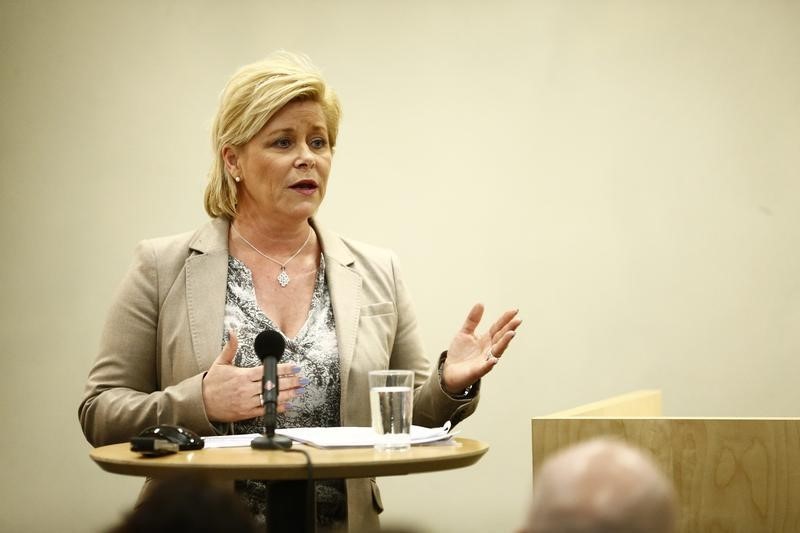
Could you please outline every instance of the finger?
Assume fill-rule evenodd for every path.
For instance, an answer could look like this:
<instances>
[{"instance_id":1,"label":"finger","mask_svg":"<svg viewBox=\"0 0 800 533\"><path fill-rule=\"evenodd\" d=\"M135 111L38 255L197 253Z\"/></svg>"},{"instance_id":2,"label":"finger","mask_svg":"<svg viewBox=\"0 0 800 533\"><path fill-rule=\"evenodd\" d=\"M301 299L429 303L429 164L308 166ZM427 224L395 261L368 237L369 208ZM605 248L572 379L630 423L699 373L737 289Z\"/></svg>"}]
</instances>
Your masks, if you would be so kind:
<instances>
[{"instance_id":1,"label":"finger","mask_svg":"<svg viewBox=\"0 0 800 533\"><path fill-rule=\"evenodd\" d=\"M490 357L483 363L484 365L484 370L483 375L484 375L490 371L496 366L499 361L499 358L495 357Z\"/></svg>"},{"instance_id":2,"label":"finger","mask_svg":"<svg viewBox=\"0 0 800 533\"><path fill-rule=\"evenodd\" d=\"M473 384L493 369L495 365L499 362L499 359L495 357L484 357L478 360L477 365L474 362L470 363L471 367L467 373L470 377L465 381L466 385Z\"/></svg>"},{"instance_id":3,"label":"finger","mask_svg":"<svg viewBox=\"0 0 800 533\"><path fill-rule=\"evenodd\" d=\"M298 397L297 390L299 389L291 389L293 390L280 393L277 400L277 413L283 413L294 408L293 399ZM256 394L253 398L254 407L251 408L244 414L242 419L248 419L260 417L263 417L265 413L260 394Z\"/></svg>"},{"instance_id":4,"label":"finger","mask_svg":"<svg viewBox=\"0 0 800 533\"><path fill-rule=\"evenodd\" d=\"M260 382L263 377L264 369L263 365L258 365L260 366L252 367L242 370L246 370L247 374L246 374L248 379L253 382Z\"/></svg>"},{"instance_id":5,"label":"finger","mask_svg":"<svg viewBox=\"0 0 800 533\"><path fill-rule=\"evenodd\" d=\"M281 390L278 395L278 403L286 403L300 396L305 393L305 388L301 386L300 388L296 388Z\"/></svg>"},{"instance_id":6,"label":"finger","mask_svg":"<svg viewBox=\"0 0 800 533\"><path fill-rule=\"evenodd\" d=\"M260 394L257 394L247 399L241 406L240 410L234 421L238 421L257 418L258 417L263 417L265 413L265 409L261 402Z\"/></svg>"},{"instance_id":7,"label":"finger","mask_svg":"<svg viewBox=\"0 0 800 533\"><path fill-rule=\"evenodd\" d=\"M260 417L264 417L265 413L264 407L260 405L259 401L260 400L256 399L257 405L253 408L243 415L242 420L255 419Z\"/></svg>"},{"instance_id":8,"label":"finger","mask_svg":"<svg viewBox=\"0 0 800 533\"><path fill-rule=\"evenodd\" d=\"M499 331L493 335L492 339L492 343L497 343L504 334L509 331L514 331L522 324L522 319L515 318L507 324Z\"/></svg>"},{"instance_id":9,"label":"finger","mask_svg":"<svg viewBox=\"0 0 800 533\"><path fill-rule=\"evenodd\" d=\"M295 364L297 363L290 362L288 363L282 363L277 365L277 373L280 381L286 378L297 376L300 377L300 367ZM248 378L252 381L260 381L263 376L263 365L259 365L248 369Z\"/></svg>"},{"instance_id":10,"label":"finger","mask_svg":"<svg viewBox=\"0 0 800 533\"><path fill-rule=\"evenodd\" d=\"M287 376L293 376L301 372L301 367L294 362L290 361L285 363L281 363L277 365L277 372L280 377Z\"/></svg>"},{"instance_id":11,"label":"finger","mask_svg":"<svg viewBox=\"0 0 800 533\"><path fill-rule=\"evenodd\" d=\"M293 390L281 390L278 395L278 404L284 404L292 400L295 396Z\"/></svg>"},{"instance_id":12,"label":"finger","mask_svg":"<svg viewBox=\"0 0 800 533\"><path fill-rule=\"evenodd\" d=\"M494 356L494 358L498 358L502 356L511 341L514 337L516 333L515 331L508 331L503 335L497 343L493 344L491 348L491 352Z\"/></svg>"},{"instance_id":13,"label":"finger","mask_svg":"<svg viewBox=\"0 0 800 533\"><path fill-rule=\"evenodd\" d=\"M461 332L468 334L473 334L479 323L483 315L484 307L481 303L476 303L471 309L462 327Z\"/></svg>"},{"instance_id":14,"label":"finger","mask_svg":"<svg viewBox=\"0 0 800 533\"><path fill-rule=\"evenodd\" d=\"M505 312L492 324L489 331L492 338L506 326L518 314L519 310L517 309L513 309Z\"/></svg>"},{"instance_id":15,"label":"finger","mask_svg":"<svg viewBox=\"0 0 800 533\"><path fill-rule=\"evenodd\" d=\"M214 364L225 365L232 365L238 348L238 340L234 331L230 329L229 334L229 339L221 352L214 362Z\"/></svg>"},{"instance_id":16,"label":"finger","mask_svg":"<svg viewBox=\"0 0 800 533\"><path fill-rule=\"evenodd\" d=\"M258 393L253 396L253 403L255 404L255 408L263 410L264 404L263 396L261 391L258 392Z\"/></svg>"},{"instance_id":17,"label":"finger","mask_svg":"<svg viewBox=\"0 0 800 533\"><path fill-rule=\"evenodd\" d=\"M279 402L277 408L277 412L280 413L284 413L288 411L292 411L296 410L296 406L290 401L285 401L287 402Z\"/></svg>"},{"instance_id":18,"label":"finger","mask_svg":"<svg viewBox=\"0 0 800 533\"><path fill-rule=\"evenodd\" d=\"M279 384L280 390L284 390L295 389L302 387L309 383L308 379L295 374L290 376L281 376L279 380Z\"/></svg>"}]
</instances>

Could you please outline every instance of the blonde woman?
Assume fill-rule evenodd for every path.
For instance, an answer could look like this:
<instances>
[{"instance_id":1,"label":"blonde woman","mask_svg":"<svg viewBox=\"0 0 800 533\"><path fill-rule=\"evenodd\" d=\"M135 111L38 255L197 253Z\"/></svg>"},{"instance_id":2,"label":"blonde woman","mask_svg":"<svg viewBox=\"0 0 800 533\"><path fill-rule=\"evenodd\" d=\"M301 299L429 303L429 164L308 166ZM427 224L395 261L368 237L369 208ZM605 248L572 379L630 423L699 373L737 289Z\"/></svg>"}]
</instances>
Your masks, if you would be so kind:
<instances>
[{"instance_id":1,"label":"blonde woman","mask_svg":"<svg viewBox=\"0 0 800 533\"><path fill-rule=\"evenodd\" d=\"M279 426L370 426L367 374L372 369L409 369L415 372L414 424L429 426L456 423L475 411L481 378L497 364L521 322L514 311L503 313L485 333L475 332L484 309L476 304L447 351L432 363L423 349L417 323L393 253L334 234L313 218L325 196L339 127L340 107L337 97L307 58L283 52L238 70L225 88L211 134L215 157L205 195L205 209L212 219L194 232L141 242L110 312L96 363L90 374L79 414L84 433L93 446L125 441L151 424L179 424L204 435L259 432L262 426L261 365L253 350L253 338L266 327L280 331L288 342L280 372ZM375 530L381 506L375 480L356 479L317 483L318 521L321 530ZM265 513L262 482L237 482L237 488L258 518Z\"/></svg>"}]
</instances>

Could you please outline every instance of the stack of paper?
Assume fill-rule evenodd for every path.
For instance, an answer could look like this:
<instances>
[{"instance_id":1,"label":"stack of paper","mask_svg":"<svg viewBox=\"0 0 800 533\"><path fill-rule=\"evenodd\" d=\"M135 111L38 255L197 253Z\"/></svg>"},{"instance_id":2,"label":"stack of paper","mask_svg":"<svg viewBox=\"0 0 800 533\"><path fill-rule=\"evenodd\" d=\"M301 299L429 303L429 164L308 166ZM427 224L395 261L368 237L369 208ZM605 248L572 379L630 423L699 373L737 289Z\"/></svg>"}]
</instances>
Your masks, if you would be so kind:
<instances>
[{"instance_id":1,"label":"stack of paper","mask_svg":"<svg viewBox=\"0 0 800 533\"><path fill-rule=\"evenodd\" d=\"M362 447L373 446L377 440L377 435L371 427L313 427L311 428L300 428L278 429L276 433L282 435L299 442L322 448L355 447ZM411 445L431 443L446 440L455 434L450 432L450 425L449 420L444 426L436 428L428 428L417 426L411 426ZM232 447L241 447L250 446L250 442L259 434L247 434L243 435L204 437L205 448Z\"/></svg>"}]
</instances>

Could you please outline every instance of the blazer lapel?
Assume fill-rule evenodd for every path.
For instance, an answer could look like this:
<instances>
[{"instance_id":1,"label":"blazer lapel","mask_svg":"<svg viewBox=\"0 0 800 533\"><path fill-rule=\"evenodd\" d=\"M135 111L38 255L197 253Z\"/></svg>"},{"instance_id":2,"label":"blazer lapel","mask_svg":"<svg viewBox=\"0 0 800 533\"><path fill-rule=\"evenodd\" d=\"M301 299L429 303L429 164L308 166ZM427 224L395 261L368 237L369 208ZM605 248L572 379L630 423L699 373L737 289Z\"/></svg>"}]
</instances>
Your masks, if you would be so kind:
<instances>
[{"instance_id":1,"label":"blazer lapel","mask_svg":"<svg viewBox=\"0 0 800 533\"><path fill-rule=\"evenodd\" d=\"M227 240L229 223L224 219L214 219L200 229L189 245L192 252L186 261L186 292L187 308L192 344L199 368L208 369L220 352L223 332L227 278L228 250Z\"/></svg>"},{"instance_id":2,"label":"blazer lapel","mask_svg":"<svg viewBox=\"0 0 800 533\"><path fill-rule=\"evenodd\" d=\"M335 321L339 352L341 380L342 406L347 389L348 379L353 360L360 316L362 280L361 276L351 268L355 260L352 254L339 237L320 228L312 218L311 224L317 232L326 260L326 275Z\"/></svg>"},{"instance_id":3,"label":"blazer lapel","mask_svg":"<svg viewBox=\"0 0 800 533\"><path fill-rule=\"evenodd\" d=\"M186 288L188 317L194 353L200 368L208 368L220 352L223 329L227 275L229 221L215 218L201 229L190 243L191 254L186 261ZM362 277L351 268L355 259L340 237L321 229L312 218L311 223L318 234L326 261L326 274L334 315L339 350L342 394L346 394L349 374L352 365L360 316Z\"/></svg>"}]
</instances>

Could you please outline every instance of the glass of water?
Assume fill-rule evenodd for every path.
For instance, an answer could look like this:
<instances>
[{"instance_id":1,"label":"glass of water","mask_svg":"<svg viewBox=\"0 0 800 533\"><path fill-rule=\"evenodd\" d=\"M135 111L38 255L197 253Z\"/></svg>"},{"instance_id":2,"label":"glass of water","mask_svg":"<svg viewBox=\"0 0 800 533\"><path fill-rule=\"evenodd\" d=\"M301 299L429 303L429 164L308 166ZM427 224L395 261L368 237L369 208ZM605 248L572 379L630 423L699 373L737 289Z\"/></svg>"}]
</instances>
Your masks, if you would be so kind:
<instances>
[{"instance_id":1,"label":"glass of water","mask_svg":"<svg viewBox=\"0 0 800 533\"><path fill-rule=\"evenodd\" d=\"M372 426L377 435L375 448L379 450L406 450L410 448L410 433L413 405L413 393L414 375L412 371L402 370L369 371L370 399Z\"/></svg>"}]
</instances>

